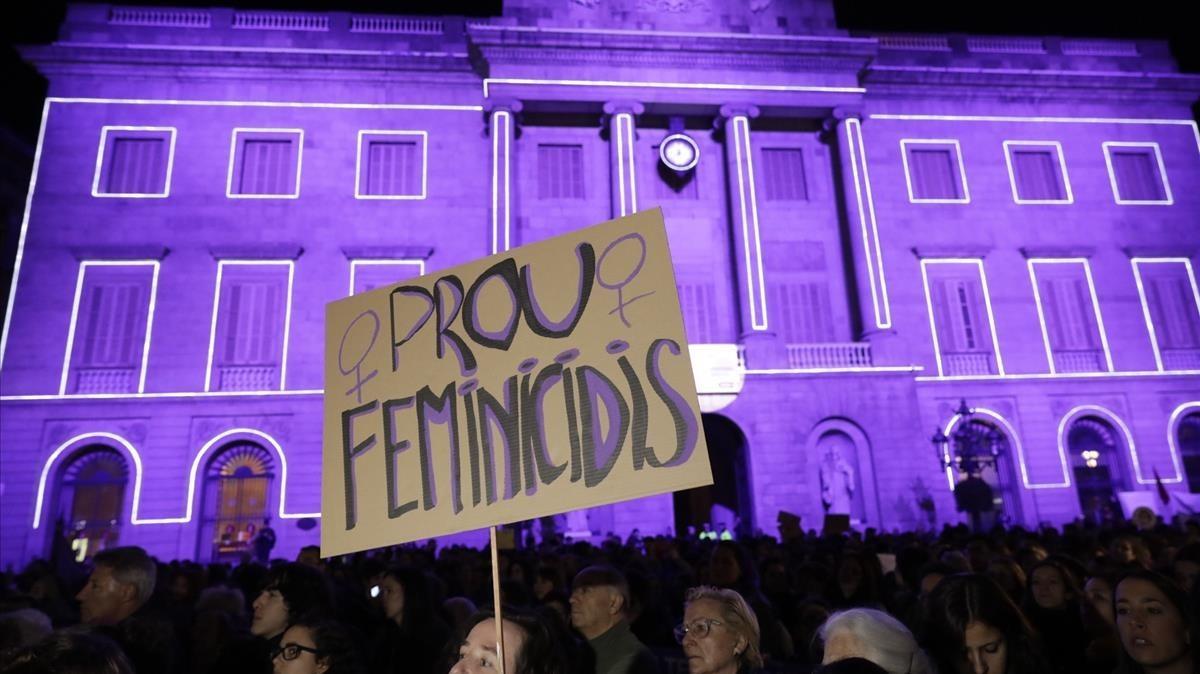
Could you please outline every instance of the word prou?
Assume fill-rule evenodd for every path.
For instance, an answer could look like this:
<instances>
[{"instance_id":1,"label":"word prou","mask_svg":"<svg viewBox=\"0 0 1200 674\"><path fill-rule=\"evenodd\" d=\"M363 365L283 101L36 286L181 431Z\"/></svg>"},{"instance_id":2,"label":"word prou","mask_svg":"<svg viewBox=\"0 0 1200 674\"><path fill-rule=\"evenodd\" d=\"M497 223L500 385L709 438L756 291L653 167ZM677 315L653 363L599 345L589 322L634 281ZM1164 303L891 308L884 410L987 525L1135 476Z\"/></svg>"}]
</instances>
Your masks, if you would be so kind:
<instances>
[{"instance_id":1,"label":"word prou","mask_svg":"<svg viewBox=\"0 0 1200 674\"><path fill-rule=\"evenodd\" d=\"M593 489L607 478L628 446L632 469L671 468L686 464L697 446L700 423L684 396L666 380L663 358L681 356L681 346L672 339L656 339L649 344L641 364L643 377L625 353L630 345L618 340L610 342L604 351L615 359L620 375L612 378L593 364L570 365L581 355L576 348L565 351L539 369L536 359L525 359L495 392L479 385L478 379L449 383L439 392L426 385L410 396L366 403L341 413L341 433L346 502L346 531L357 524L356 465L377 476L377 466L359 466L369 452L380 444L387 492L387 516L394 519L419 508L425 512L438 507L437 473L448 470L452 513L463 512L463 452L469 471L471 507L486 506L524 494L531 497L541 485L551 485L563 477ZM420 501L398 494L397 461L414 446L420 474ZM565 418L570 458L555 464L551 454L562 456L567 452L552 452L546 436L547 421ZM671 420L676 440L670 449L650 447L647 441L650 420ZM431 439L436 427L444 427L449 436L448 462L438 465ZM497 494L497 448L505 460L503 493ZM561 387L563 410L548 409L548 394ZM400 428L415 429L416 437L398 437ZM651 404L664 406L666 413L650 411ZM399 415L416 415L401 422ZM643 380L654 393L651 400ZM367 426L377 430L362 435Z\"/></svg>"}]
</instances>

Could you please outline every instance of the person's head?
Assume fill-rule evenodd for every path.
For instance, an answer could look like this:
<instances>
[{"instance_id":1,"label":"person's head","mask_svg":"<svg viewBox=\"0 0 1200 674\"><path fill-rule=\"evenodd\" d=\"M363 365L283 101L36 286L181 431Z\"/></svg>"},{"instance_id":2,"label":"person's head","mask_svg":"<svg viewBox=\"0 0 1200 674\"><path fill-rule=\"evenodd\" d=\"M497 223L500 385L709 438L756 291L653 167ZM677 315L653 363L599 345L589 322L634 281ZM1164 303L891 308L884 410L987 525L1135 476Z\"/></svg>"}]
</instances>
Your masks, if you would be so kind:
<instances>
[{"instance_id":1,"label":"person's head","mask_svg":"<svg viewBox=\"0 0 1200 674\"><path fill-rule=\"evenodd\" d=\"M134 669L126 656L114 642L104 636L82 629L69 629L53 633L38 643L7 655L7 661L0 665L0 671L4 674L134 674Z\"/></svg>"},{"instance_id":2,"label":"person's head","mask_svg":"<svg viewBox=\"0 0 1200 674\"><path fill-rule=\"evenodd\" d=\"M572 591L569 599L571 624L589 640L593 639L605 633L623 619L630 603L630 593L628 584L624 576L615 568L607 566L590 566L577 573L572 585Z\"/></svg>"},{"instance_id":3,"label":"person's head","mask_svg":"<svg viewBox=\"0 0 1200 674\"><path fill-rule=\"evenodd\" d=\"M959 574L945 577L929 595L921 632L921 643L934 661L937 671L947 674L996 674L1038 672L1045 670L1036 634L1017 606L995 582L985 576L976 574Z\"/></svg>"},{"instance_id":4,"label":"person's head","mask_svg":"<svg viewBox=\"0 0 1200 674\"><path fill-rule=\"evenodd\" d=\"M1076 601L1080 594L1074 576L1062 565L1051 558L1034 564L1029 575L1029 597L1033 604L1043 609L1057 610L1066 608L1070 602Z\"/></svg>"},{"instance_id":5,"label":"person's head","mask_svg":"<svg viewBox=\"0 0 1200 674\"><path fill-rule=\"evenodd\" d=\"M154 590L157 572L155 563L141 547L116 547L100 552L93 559L93 570L84 587L76 596L80 603L81 621L89 625L115 625L131 615L149 600Z\"/></svg>"},{"instance_id":6,"label":"person's head","mask_svg":"<svg viewBox=\"0 0 1200 674\"><path fill-rule=\"evenodd\" d=\"M921 597L929 595L936 586L940 583L942 579L955 573L954 569L943 563L939 562L930 562L921 567L916 575L917 581L916 587Z\"/></svg>"},{"instance_id":7,"label":"person's head","mask_svg":"<svg viewBox=\"0 0 1200 674\"><path fill-rule=\"evenodd\" d=\"M763 663L760 647L760 629L756 615L742 596L736 591L708 586L701 586L689 589L685 599L684 622L675 629L675 636L682 646L690 674L730 674L744 667L760 667Z\"/></svg>"},{"instance_id":8,"label":"person's head","mask_svg":"<svg viewBox=\"0 0 1200 674\"><path fill-rule=\"evenodd\" d=\"M1115 615L1114 610L1112 581L1106 575L1092 575L1087 581L1083 589L1084 596L1099 617L1110 626L1115 626Z\"/></svg>"},{"instance_id":9,"label":"person's head","mask_svg":"<svg viewBox=\"0 0 1200 674\"><path fill-rule=\"evenodd\" d=\"M330 621L310 621L302 620L289 627L283 634L278 646L272 654L271 660L274 674L356 674L361 671L356 648L347 631L340 624Z\"/></svg>"},{"instance_id":10,"label":"person's head","mask_svg":"<svg viewBox=\"0 0 1200 674\"><path fill-rule=\"evenodd\" d=\"M1131 566L1140 566L1144 568L1149 568L1151 557L1149 550L1145 543L1139 536L1125 535L1114 539L1110 547L1110 554L1113 560L1122 565Z\"/></svg>"},{"instance_id":11,"label":"person's head","mask_svg":"<svg viewBox=\"0 0 1200 674\"><path fill-rule=\"evenodd\" d=\"M297 563L288 563L273 568L267 575L263 589L253 603L253 616L250 630L253 635L265 638L273 638L282 634L292 622L329 613L332 605L330 590L321 572L309 566Z\"/></svg>"},{"instance_id":12,"label":"person's head","mask_svg":"<svg viewBox=\"0 0 1200 674\"><path fill-rule=\"evenodd\" d=\"M323 569L323 562L321 555L320 547L316 545L309 545L301 548L295 562L319 569Z\"/></svg>"},{"instance_id":13,"label":"person's head","mask_svg":"<svg viewBox=\"0 0 1200 674\"><path fill-rule=\"evenodd\" d=\"M1196 616L1187 597L1173 581L1154 572L1136 571L1121 577L1114 589L1114 603L1117 628L1122 646L1122 666L1124 671L1137 672L1166 666L1189 660L1195 663L1191 647L1200 637Z\"/></svg>"},{"instance_id":14,"label":"person's head","mask_svg":"<svg viewBox=\"0 0 1200 674\"><path fill-rule=\"evenodd\" d=\"M403 566L393 566L384 571L380 578L380 601L386 617L402 628L417 628L423 623L427 623L436 615L433 593L428 577L419 569Z\"/></svg>"},{"instance_id":15,"label":"person's head","mask_svg":"<svg viewBox=\"0 0 1200 674\"><path fill-rule=\"evenodd\" d=\"M1186 593L1191 593L1200 575L1200 543L1190 543L1179 549L1172 563L1172 572L1174 579Z\"/></svg>"},{"instance_id":16,"label":"person's head","mask_svg":"<svg viewBox=\"0 0 1200 674\"><path fill-rule=\"evenodd\" d=\"M744 584L754 585L757 581L754 564L745 548L734 541L724 540L717 543L711 552L709 569L711 582L716 586L729 588L740 587Z\"/></svg>"},{"instance_id":17,"label":"person's head","mask_svg":"<svg viewBox=\"0 0 1200 674\"><path fill-rule=\"evenodd\" d=\"M555 637L548 622L537 615L505 607L502 613L504 671L510 674L559 674L568 670L560 638ZM488 610L477 614L471 619L466 636L459 643L457 659L448 674L485 674L499 669L499 650L496 638L496 622L492 611Z\"/></svg>"},{"instance_id":18,"label":"person's head","mask_svg":"<svg viewBox=\"0 0 1200 674\"><path fill-rule=\"evenodd\" d=\"M823 665L850 658L864 658L878 665L891 674L920 674L931 671L928 660L910 631L902 623L886 613L874 609L857 608L838 612L830 616L818 632L824 646Z\"/></svg>"}]
</instances>

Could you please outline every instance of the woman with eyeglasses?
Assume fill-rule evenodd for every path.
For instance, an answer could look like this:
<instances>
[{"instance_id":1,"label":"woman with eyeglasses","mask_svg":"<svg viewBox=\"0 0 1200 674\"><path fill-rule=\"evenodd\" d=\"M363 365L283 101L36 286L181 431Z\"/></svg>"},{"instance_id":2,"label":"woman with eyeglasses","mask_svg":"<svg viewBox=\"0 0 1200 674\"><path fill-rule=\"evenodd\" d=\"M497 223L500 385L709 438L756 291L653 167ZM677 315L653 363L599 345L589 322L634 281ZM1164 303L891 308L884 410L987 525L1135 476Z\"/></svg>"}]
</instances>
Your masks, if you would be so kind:
<instances>
[{"instance_id":1,"label":"woman with eyeglasses","mask_svg":"<svg viewBox=\"0 0 1200 674\"><path fill-rule=\"evenodd\" d=\"M682 646L690 674L736 674L748 672L764 664L760 649L760 633L759 624L754 612L743 597L737 591L701 585L689 590L685 599L684 622L675 628L675 637Z\"/></svg>"},{"instance_id":2,"label":"woman with eyeglasses","mask_svg":"<svg viewBox=\"0 0 1200 674\"><path fill-rule=\"evenodd\" d=\"M302 620L292 625L283 633L279 646L272 655L273 674L361 674L362 670L360 666L355 645L345 628L331 621L306 622Z\"/></svg>"}]
</instances>

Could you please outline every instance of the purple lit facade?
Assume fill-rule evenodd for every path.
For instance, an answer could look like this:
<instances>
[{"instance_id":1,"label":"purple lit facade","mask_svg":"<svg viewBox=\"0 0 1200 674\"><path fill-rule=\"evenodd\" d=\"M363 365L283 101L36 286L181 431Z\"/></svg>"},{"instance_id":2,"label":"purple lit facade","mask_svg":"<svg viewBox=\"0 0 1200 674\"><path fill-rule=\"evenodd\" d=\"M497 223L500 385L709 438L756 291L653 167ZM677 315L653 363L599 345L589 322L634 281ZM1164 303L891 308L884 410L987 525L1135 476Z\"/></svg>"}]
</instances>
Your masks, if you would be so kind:
<instances>
[{"instance_id":1,"label":"purple lit facade","mask_svg":"<svg viewBox=\"0 0 1200 674\"><path fill-rule=\"evenodd\" d=\"M772 532L781 509L818 528L827 506L863 527L919 529L963 519L930 439L936 427L952 433L961 397L1005 447L991 481L1004 518L1029 525L1093 516L1121 492L1200 492L1200 135L1189 108L1200 98L1200 76L1179 74L1162 43L1041 37L851 36L836 28L828 2L584 2L520 0L491 20L88 5L71 8L57 43L23 52L50 79L0 363L0 564L47 554L57 522L91 540L141 545L163 559L235 557L268 517L285 557L318 539L320 441L324 305L333 299L658 205L666 217L717 482L714 488L572 513L565 524L572 532L663 533L732 510L751 526ZM673 132L693 138L700 155L695 169L675 173L661 164L658 145Z\"/></svg>"}]
</instances>

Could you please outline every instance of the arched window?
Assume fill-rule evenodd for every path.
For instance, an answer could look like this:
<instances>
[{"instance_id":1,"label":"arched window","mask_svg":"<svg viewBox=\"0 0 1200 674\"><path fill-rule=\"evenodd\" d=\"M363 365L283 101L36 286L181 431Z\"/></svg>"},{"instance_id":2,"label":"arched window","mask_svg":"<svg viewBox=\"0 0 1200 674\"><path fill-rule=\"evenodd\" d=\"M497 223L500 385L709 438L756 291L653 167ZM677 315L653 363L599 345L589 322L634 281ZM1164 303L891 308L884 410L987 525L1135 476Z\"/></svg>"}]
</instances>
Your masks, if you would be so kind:
<instances>
[{"instance_id":1,"label":"arched window","mask_svg":"<svg viewBox=\"0 0 1200 674\"><path fill-rule=\"evenodd\" d=\"M239 441L222 447L208 464L204 477L204 512L198 556L218 561L236 561L252 550L251 544L259 530L267 523L269 516L269 500L273 476L270 456L263 447L253 442Z\"/></svg>"},{"instance_id":2,"label":"arched window","mask_svg":"<svg viewBox=\"0 0 1200 674\"><path fill-rule=\"evenodd\" d=\"M1105 420L1095 417L1082 417L1071 423L1067 436L1067 444L1079 501L1084 518L1093 523L1112 522L1122 518L1117 492L1124 487L1123 471L1120 464L1121 444L1113 427Z\"/></svg>"},{"instance_id":3,"label":"arched window","mask_svg":"<svg viewBox=\"0 0 1200 674\"><path fill-rule=\"evenodd\" d=\"M969 423L975 437L997 438L999 454L994 464L984 464L979 472L978 477L988 484L992 492L992 511L981 513L980 523L983 530L988 530L998 522L1003 522L1010 525L1022 522L1016 472L1014 468L1017 459L1013 445L1008 435L1000 425L978 418L972 418ZM960 470L955 470L955 479L957 484L968 478L967 473ZM978 450L986 452L990 451L990 447L985 447Z\"/></svg>"},{"instance_id":4,"label":"arched window","mask_svg":"<svg viewBox=\"0 0 1200 674\"><path fill-rule=\"evenodd\" d=\"M62 534L69 539L75 558L81 561L108 547L115 547L118 543L129 473L125 458L115 450L103 445L91 445L80 450L62 470L55 518L63 525Z\"/></svg>"},{"instance_id":5,"label":"arched window","mask_svg":"<svg viewBox=\"0 0 1200 674\"><path fill-rule=\"evenodd\" d=\"M1176 430L1177 436L1177 448L1181 455L1190 491L1194 493L1200 492L1200 412L1192 412L1187 414L1180 420Z\"/></svg>"}]
</instances>

